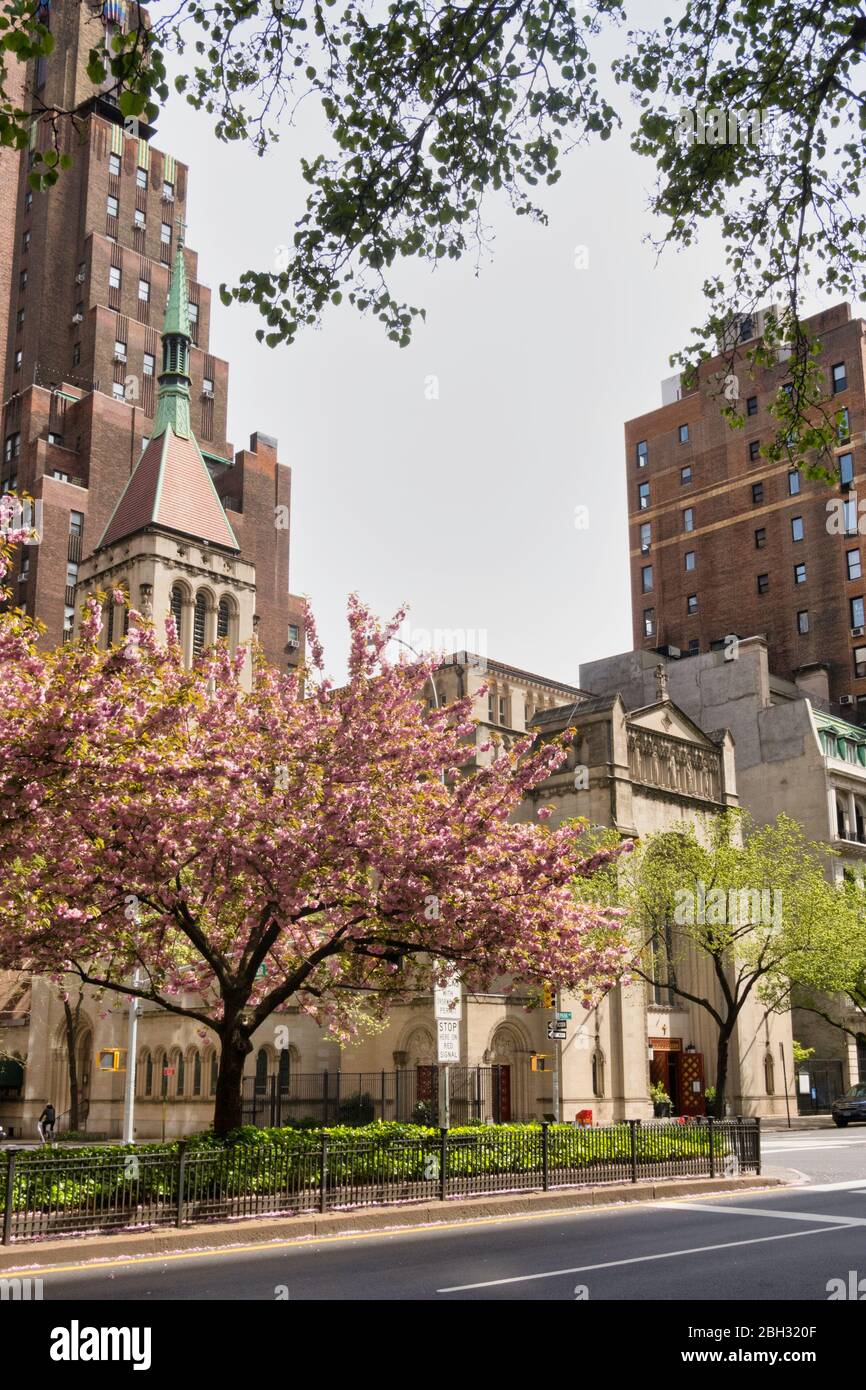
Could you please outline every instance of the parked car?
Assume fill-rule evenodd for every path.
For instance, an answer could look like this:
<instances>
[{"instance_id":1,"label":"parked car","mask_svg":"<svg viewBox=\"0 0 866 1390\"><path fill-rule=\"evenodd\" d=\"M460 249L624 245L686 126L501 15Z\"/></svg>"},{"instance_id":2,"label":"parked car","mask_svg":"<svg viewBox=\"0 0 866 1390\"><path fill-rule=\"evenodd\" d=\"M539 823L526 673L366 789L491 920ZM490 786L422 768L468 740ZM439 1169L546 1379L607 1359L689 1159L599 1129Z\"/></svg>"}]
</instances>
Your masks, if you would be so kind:
<instances>
[{"instance_id":1,"label":"parked car","mask_svg":"<svg viewBox=\"0 0 866 1390\"><path fill-rule=\"evenodd\" d=\"M839 1127L845 1127L852 1121L856 1122L861 1121L866 1123L866 1083L859 1083L854 1085L842 1096L837 1098L833 1103L831 1112L834 1123Z\"/></svg>"}]
</instances>

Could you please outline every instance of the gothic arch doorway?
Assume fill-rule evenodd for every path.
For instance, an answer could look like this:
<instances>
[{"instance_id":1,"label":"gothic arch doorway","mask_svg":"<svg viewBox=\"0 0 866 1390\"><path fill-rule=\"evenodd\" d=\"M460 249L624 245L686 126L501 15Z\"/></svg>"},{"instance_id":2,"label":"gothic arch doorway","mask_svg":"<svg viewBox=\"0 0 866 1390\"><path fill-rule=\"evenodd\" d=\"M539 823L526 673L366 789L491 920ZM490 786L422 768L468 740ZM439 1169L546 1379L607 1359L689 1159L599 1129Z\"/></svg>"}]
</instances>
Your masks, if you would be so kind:
<instances>
[{"instance_id":1,"label":"gothic arch doorway","mask_svg":"<svg viewBox=\"0 0 866 1390\"><path fill-rule=\"evenodd\" d=\"M492 1039L490 1049L493 1118L495 1123L506 1123L514 1119L528 1117L528 1081L527 1060L529 1053L528 1047L518 1028L511 1024L502 1024L496 1030Z\"/></svg>"}]
</instances>

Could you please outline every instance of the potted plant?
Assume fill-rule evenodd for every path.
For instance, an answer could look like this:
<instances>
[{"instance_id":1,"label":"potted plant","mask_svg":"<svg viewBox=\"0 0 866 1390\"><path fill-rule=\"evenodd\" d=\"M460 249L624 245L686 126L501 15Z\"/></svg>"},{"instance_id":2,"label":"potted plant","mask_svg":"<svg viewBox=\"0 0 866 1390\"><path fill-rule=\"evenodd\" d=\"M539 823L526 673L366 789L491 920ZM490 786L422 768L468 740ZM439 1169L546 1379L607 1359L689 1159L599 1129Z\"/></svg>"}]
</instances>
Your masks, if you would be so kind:
<instances>
[{"instance_id":1,"label":"potted plant","mask_svg":"<svg viewBox=\"0 0 866 1390\"><path fill-rule=\"evenodd\" d=\"M672 1102L662 1083L658 1082L650 1086L650 1095L653 1105L653 1113L656 1118L665 1118L670 1117L672 1110Z\"/></svg>"},{"instance_id":2,"label":"potted plant","mask_svg":"<svg viewBox=\"0 0 866 1390\"><path fill-rule=\"evenodd\" d=\"M705 1088L704 1092L705 1114L712 1117L715 1113L716 1090L715 1086L710 1085Z\"/></svg>"}]
</instances>

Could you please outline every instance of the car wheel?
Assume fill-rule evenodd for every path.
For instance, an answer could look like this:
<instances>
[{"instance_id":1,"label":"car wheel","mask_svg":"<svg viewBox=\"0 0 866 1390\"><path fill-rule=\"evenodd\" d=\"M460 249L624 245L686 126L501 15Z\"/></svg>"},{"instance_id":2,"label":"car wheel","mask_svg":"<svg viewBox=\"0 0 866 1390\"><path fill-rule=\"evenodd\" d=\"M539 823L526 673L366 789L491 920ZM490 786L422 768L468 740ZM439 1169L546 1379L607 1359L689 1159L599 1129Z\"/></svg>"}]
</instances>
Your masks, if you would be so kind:
<instances>
[{"instance_id":1,"label":"car wheel","mask_svg":"<svg viewBox=\"0 0 866 1390\"><path fill-rule=\"evenodd\" d=\"M833 1116L834 1124L838 1127L842 1128L847 1126L849 1122L848 1118L840 1116Z\"/></svg>"}]
</instances>

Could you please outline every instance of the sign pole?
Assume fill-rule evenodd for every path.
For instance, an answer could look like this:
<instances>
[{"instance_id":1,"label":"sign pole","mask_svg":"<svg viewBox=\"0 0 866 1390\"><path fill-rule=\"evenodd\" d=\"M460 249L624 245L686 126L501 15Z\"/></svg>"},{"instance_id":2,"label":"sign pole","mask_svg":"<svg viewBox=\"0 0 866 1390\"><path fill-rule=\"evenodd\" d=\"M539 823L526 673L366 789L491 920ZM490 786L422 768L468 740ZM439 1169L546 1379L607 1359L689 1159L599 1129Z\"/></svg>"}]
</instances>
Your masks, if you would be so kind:
<instances>
[{"instance_id":1,"label":"sign pole","mask_svg":"<svg viewBox=\"0 0 866 1390\"><path fill-rule=\"evenodd\" d=\"M552 1084L553 1094L552 1098L555 1123L559 1123L561 1119L560 1088L561 1062L561 1042L558 1036L559 1029L557 1029L554 1044L554 1061L552 1077ZM559 987L556 988L554 999L554 1018L558 1019L561 1004Z\"/></svg>"},{"instance_id":2,"label":"sign pole","mask_svg":"<svg viewBox=\"0 0 866 1390\"><path fill-rule=\"evenodd\" d=\"M139 1001L136 997L130 996L128 1027L126 1084L124 1098L123 1133L123 1143L134 1143L134 1114L136 1079L137 1033ZM139 972L136 968L131 982L134 987L138 987L140 982Z\"/></svg>"}]
</instances>

